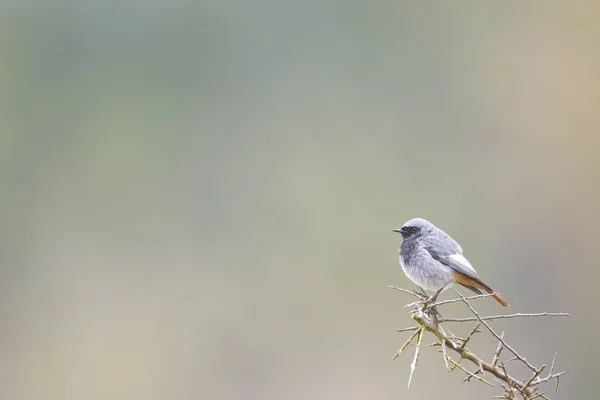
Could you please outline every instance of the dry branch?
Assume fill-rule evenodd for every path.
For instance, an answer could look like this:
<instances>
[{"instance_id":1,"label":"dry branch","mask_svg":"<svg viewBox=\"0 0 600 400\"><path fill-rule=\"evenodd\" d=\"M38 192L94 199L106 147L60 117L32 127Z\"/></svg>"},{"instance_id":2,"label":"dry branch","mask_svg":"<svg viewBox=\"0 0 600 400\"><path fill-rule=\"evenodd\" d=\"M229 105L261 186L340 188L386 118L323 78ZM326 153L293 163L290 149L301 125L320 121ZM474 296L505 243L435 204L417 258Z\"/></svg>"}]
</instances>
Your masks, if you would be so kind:
<instances>
[{"instance_id":1,"label":"dry branch","mask_svg":"<svg viewBox=\"0 0 600 400\"><path fill-rule=\"evenodd\" d=\"M411 369L408 383L407 388L410 388L411 383L413 375L417 365L420 351L420 345L421 345L424 334L424 330L422 327L418 332L419 334L413 361L410 366Z\"/></svg>"},{"instance_id":2,"label":"dry branch","mask_svg":"<svg viewBox=\"0 0 600 400\"><path fill-rule=\"evenodd\" d=\"M556 317L571 316L567 313L552 313L544 312L542 313L534 313L530 314L524 313L520 313L503 315L499 315L482 317L481 319L484 320L507 319L511 318L528 317L542 317L546 316L551 317ZM470 317L468 318L445 318L443 322L472 322L480 320L475 317ZM461 298L457 300L462 301ZM465 298L466 301L469 298Z\"/></svg>"},{"instance_id":3,"label":"dry branch","mask_svg":"<svg viewBox=\"0 0 600 400\"><path fill-rule=\"evenodd\" d=\"M493 377L504 388L504 393L496 398L511 399L516 399L518 395L527 400L537 398L550 399L540 391L540 384L552 380L556 381L556 391L560 377L566 372L554 373L557 354L555 354L548 375L540 377L546 366L536 367L504 340L504 332L498 334L486 321L498 319L550 317L557 317L570 316L566 313L535 313L527 314L523 313L491 316L481 316L468 301L491 296L483 295L464 297L457 291L459 298L430 304L430 299L417 292L392 286L390 287L416 297L418 301L407 306L417 306L410 316L419 324L408 328L398 329L398 332L413 331L411 335L394 357L395 360L410 343L417 337L416 349L411 365L408 386L410 387L411 381L417 366L421 344L425 331L429 331L439 340L429 346L440 346L445 367L450 372L457 368L461 370L467 375L463 382L468 382L473 378L492 386L490 382L485 379L485 372L491 373ZM498 342L490 364L472 352L467 346L477 333L483 333L480 329L481 324ZM437 306L458 302L463 302L474 316L467 318L444 318L437 312ZM447 335L441 325L446 322L478 322L464 339L456 336L450 332ZM505 362L518 360L529 368L534 373L526 379L519 379L510 375L507 371ZM473 373L460 363L465 359L474 364L478 369ZM507 361L502 360L501 353L505 347L514 357ZM448 349L458 354L460 358L456 361L447 354ZM453 365L450 369L448 362Z\"/></svg>"}]
</instances>

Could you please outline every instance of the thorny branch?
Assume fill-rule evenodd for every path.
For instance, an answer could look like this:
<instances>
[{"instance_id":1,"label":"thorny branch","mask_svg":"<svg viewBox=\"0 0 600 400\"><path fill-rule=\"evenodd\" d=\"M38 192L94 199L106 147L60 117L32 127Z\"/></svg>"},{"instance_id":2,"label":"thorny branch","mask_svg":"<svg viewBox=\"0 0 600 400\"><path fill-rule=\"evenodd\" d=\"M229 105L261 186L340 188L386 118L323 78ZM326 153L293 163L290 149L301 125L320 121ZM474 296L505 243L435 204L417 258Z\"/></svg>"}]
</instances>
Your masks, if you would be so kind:
<instances>
[{"instance_id":1,"label":"thorny branch","mask_svg":"<svg viewBox=\"0 0 600 400\"><path fill-rule=\"evenodd\" d=\"M513 314L490 316L483 317L480 319L484 320L507 319L511 318L528 317L541 317L545 316L552 317L556 317L569 316L569 313L552 313L544 312L542 313L530 313L532 314L522 313ZM444 322L472 322L480 320L475 317L470 317L468 318L450 318L444 319ZM438 305L442 303L437 303L434 305ZM462 301L461 298L457 300Z\"/></svg>"},{"instance_id":2,"label":"thorny branch","mask_svg":"<svg viewBox=\"0 0 600 400\"><path fill-rule=\"evenodd\" d=\"M499 334L485 321L500 319L519 318L554 317L570 316L568 313L550 313L546 312L526 314L522 313L490 316L481 316L468 301L491 296L487 294L465 297L457 291L459 298L451 300L440 301L430 304L429 299L425 294L401 288L390 286L392 288L414 296L419 300L409 304L405 307L416 307L411 314L412 319L419 324L408 328L398 329L398 332L412 331L410 336L392 359L396 359L416 338L415 353L410 368L408 386L409 388L417 365L422 342L425 331L429 331L437 338L437 342L430 345L440 347L444 364L447 370L451 372L456 368L460 369L467 375L463 382L469 382L474 378L491 386L495 386L485 379L485 372L491 373L504 390L503 394L495 397L502 399L517 399L517 394L525 400L540 398L550 400L540 389L540 384L555 380L555 391L557 391L560 377L566 373L565 371L555 373L554 369L558 352L554 356L549 370L546 376L541 375L547 366L536 367L507 343L504 337L504 332ZM480 330L481 325L498 341L498 345L489 364L470 350L467 345ZM459 302L463 302L475 317L463 318L443 318L437 310L438 306ZM465 338L460 338L449 332L449 336L443 329L440 324L447 322L478 322ZM511 361L519 361L525 365L532 371L532 375L521 380L510 375L507 371L505 364ZM464 360L468 360L478 368L474 373L460 363ZM509 351L512 357L508 360L504 361L501 356L503 348ZM447 350L453 351L459 355L458 362L448 356Z\"/></svg>"}]
</instances>

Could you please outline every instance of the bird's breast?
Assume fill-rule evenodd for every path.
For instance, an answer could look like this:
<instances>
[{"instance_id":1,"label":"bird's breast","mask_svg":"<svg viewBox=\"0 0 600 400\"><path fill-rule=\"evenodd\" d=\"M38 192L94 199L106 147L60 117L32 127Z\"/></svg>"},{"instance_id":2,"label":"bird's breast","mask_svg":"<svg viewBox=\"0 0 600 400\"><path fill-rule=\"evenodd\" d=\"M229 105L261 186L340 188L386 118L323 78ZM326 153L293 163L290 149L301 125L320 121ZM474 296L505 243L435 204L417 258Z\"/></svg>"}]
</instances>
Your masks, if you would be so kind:
<instances>
[{"instance_id":1,"label":"bird's breast","mask_svg":"<svg viewBox=\"0 0 600 400\"><path fill-rule=\"evenodd\" d=\"M413 239L405 239L402 243L399 250L399 254L400 262L404 268L405 265L410 265L414 259L417 255L418 249L417 250L418 245L417 241Z\"/></svg>"},{"instance_id":2,"label":"bird's breast","mask_svg":"<svg viewBox=\"0 0 600 400\"><path fill-rule=\"evenodd\" d=\"M405 240L400 247L399 256L399 260L402 268L407 277L413 282L419 286L427 290L437 290L449 284L452 280L451 269L435 260L431 256L425 249L423 249L417 240Z\"/></svg>"}]
</instances>

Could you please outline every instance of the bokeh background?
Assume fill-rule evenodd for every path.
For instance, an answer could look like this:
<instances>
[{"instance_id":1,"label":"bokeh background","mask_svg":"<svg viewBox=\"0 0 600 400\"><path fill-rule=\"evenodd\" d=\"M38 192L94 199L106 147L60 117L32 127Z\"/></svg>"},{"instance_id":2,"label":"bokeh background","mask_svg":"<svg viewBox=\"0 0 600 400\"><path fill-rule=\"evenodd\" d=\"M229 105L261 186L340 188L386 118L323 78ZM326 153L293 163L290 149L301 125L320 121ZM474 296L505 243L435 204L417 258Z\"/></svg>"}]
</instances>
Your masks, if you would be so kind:
<instances>
[{"instance_id":1,"label":"bokeh background","mask_svg":"<svg viewBox=\"0 0 600 400\"><path fill-rule=\"evenodd\" d=\"M587 399L597 394L599 345L598 280L600 145L600 6L593 2L503 2L297 1L2 1L0 7L0 397L4 399L373 399L490 398L501 393L478 382L460 385L461 373L448 374L434 348L424 350L410 390L406 389L412 351L392 363L391 358L407 336L394 331L411 323L404 305L411 299L387 285L412 287L397 265L398 236L390 231L415 215L428 218L458 239L480 274L512 303L512 312L571 311L570 320L509 320L492 324L534 363L548 364L559 349L558 368L568 370L556 399ZM496 344L483 336L473 342L473 350L490 359ZM476 304L483 314L502 311L487 298ZM449 316L465 316L466 309L448 307ZM456 327L457 334L471 327Z\"/></svg>"}]
</instances>

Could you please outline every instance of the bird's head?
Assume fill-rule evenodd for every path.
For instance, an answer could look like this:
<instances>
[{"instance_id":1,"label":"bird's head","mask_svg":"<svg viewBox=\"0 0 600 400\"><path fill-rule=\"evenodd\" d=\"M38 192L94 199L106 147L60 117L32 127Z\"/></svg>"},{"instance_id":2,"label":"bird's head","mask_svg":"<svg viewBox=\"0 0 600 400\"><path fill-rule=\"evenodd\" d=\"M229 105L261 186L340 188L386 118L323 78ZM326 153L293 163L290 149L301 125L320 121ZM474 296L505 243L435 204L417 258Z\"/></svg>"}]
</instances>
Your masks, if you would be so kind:
<instances>
[{"instance_id":1,"label":"bird's head","mask_svg":"<svg viewBox=\"0 0 600 400\"><path fill-rule=\"evenodd\" d=\"M404 239L411 237L417 237L430 231L435 226L428 221L422 218L413 218L408 221L399 229L394 229L393 231L401 234Z\"/></svg>"}]
</instances>

